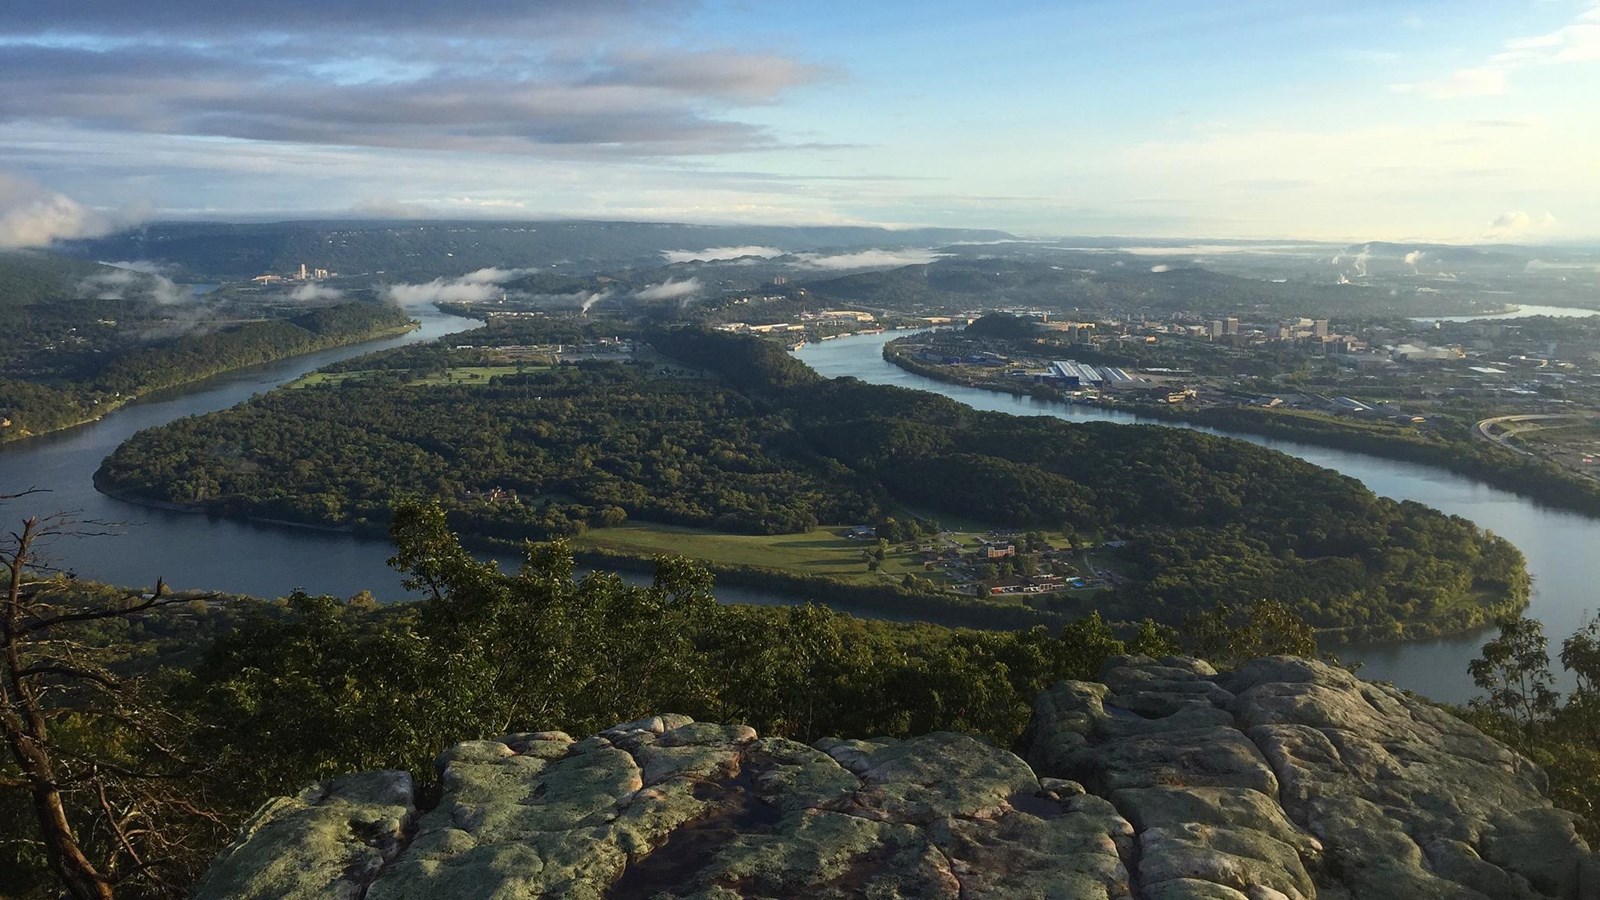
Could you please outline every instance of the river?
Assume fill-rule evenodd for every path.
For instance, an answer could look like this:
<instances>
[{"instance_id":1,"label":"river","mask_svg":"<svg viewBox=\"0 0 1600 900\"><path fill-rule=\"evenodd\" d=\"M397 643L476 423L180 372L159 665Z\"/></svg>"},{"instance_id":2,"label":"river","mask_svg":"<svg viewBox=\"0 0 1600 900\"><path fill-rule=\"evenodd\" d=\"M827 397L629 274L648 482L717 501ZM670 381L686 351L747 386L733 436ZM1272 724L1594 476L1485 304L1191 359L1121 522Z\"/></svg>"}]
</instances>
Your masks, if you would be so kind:
<instances>
[{"instance_id":1,"label":"river","mask_svg":"<svg viewBox=\"0 0 1600 900\"><path fill-rule=\"evenodd\" d=\"M408 596L385 561L392 549L380 539L142 508L101 495L92 487L92 476L103 458L135 432L179 418L226 408L331 362L380 349L436 338L475 327L475 322L427 311L418 313L423 328L401 337L323 352L229 374L129 404L94 423L0 448L0 494L35 486L50 491L0 504L0 516L11 522L28 515L68 511L81 520L121 523L114 533L58 540L45 549L56 564L87 578L118 584L149 585L162 576L173 586L277 597L295 588L345 597L367 588L384 600ZM1472 520L1512 540L1525 553L1535 580L1531 615L1543 620L1555 646L1582 623L1600 579L1600 521L1543 507L1522 498L1437 469L1286 441L1234 435L1357 477L1380 495L1416 500ZM906 372L881 360L881 346L904 332L839 339L806 346L796 355L822 373L933 391L982 409L1069 419L1137 423L1146 421L1131 414L1021 398L941 383ZM1440 700L1459 702L1474 694L1465 665L1478 654L1484 634L1457 638L1346 649L1345 656L1365 662L1365 676L1385 679ZM722 586L717 595L729 602L778 603L786 601L752 591Z\"/></svg>"},{"instance_id":2,"label":"river","mask_svg":"<svg viewBox=\"0 0 1600 900\"><path fill-rule=\"evenodd\" d=\"M162 577L175 589L210 590L267 597L281 596L297 588L347 597L365 589L386 601L411 597L386 561L394 550L385 539L149 508L113 499L96 491L91 481L102 460L134 433L181 418L228 408L332 362L372 352L441 337L480 327L480 322L427 309L412 310L422 327L399 337L343 347L241 370L155 394L119 408L96 422L0 447L0 495L35 487L48 491L0 503L0 528L29 516L65 512L82 523L114 523L111 529L92 524L80 529L95 534L58 538L42 549L48 563L88 579L121 585L149 586ZM769 605L794 601L726 585L716 592L723 601ZM642 573L624 573L624 579L638 584L650 580ZM506 553L494 557L511 568L521 561Z\"/></svg>"},{"instance_id":3,"label":"river","mask_svg":"<svg viewBox=\"0 0 1600 900\"><path fill-rule=\"evenodd\" d=\"M1562 640L1577 630L1596 606L1596 589L1600 582L1600 520L1539 505L1532 501L1437 468L1279 439L1197 428L1269 447L1354 477L1380 495L1403 500L1414 500L1470 520L1512 541L1525 554L1534 583L1529 615L1543 622L1554 653ZM883 360L881 346L907 332L890 332L807 344L794 355L827 377L856 377L863 381L931 391L980 409L1023 415L1047 415L1068 420L1191 427L1117 411L1039 400L945 383L906 371ZM1444 702L1463 702L1477 693L1466 670L1493 629L1468 635L1400 644L1354 645L1340 649L1341 657L1363 662L1362 677L1391 680L1398 685Z\"/></svg>"}]
</instances>

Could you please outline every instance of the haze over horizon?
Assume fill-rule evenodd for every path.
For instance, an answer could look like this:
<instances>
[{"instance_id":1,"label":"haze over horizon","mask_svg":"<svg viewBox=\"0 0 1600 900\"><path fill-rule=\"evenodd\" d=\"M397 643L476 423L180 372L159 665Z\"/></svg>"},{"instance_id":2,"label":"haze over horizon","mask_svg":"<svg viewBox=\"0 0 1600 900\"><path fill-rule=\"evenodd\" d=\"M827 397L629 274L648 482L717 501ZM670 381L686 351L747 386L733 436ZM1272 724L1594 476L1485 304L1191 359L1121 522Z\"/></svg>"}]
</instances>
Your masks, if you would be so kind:
<instances>
[{"instance_id":1,"label":"haze over horizon","mask_svg":"<svg viewBox=\"0 0 1600 900\"><path fill-rule=\"evenodd\" d=\"M159 218L596 218L731 224L842 224L994 228L1022 234L1556 243L1600 237L1600 0L1245 2L1201 9L1168 0L906 4L811 3L803 16L775 3L512 0L240 4L169 0L136 7L102 0L63 0L9 11L0 28L0 247L37 246Z\"/></svg>"}]
</instances>

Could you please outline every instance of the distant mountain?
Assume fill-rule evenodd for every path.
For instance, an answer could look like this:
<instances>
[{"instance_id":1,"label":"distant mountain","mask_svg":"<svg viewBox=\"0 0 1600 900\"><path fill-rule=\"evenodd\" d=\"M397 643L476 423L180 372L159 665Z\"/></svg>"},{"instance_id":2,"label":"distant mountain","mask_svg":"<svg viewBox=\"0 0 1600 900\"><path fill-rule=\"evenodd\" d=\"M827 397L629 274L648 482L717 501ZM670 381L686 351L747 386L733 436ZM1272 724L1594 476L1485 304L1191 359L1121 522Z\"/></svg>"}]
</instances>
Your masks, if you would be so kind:
<instances>
[{"instance_id":1,"label":"distant mountain","mask_svg":"<svg viewBox=\"0 0 1600 900\"><path fill-rule=\"evenodd\" d=\"M1266 283L1190 267L1153 272L1144 260L1138 268L1106 257L1104 270L1070 268L1027 260L991 258L956 258L884 271L860 273L806 283L809 290L822 296L899 306L917 300L991 307L1010 304L1029 304L1060 308L1113 308L1238 309L1241 305L1285 300L1302 290L1299 286Z\"/></svg>"},{"instance_id":2,"label":"distant mountain","mask_svg":"<svg viewBox=\"0 0 1600 900\"><path fill-rule=\"evenodd\" d=\"M1443 265L1460 267L1467 266L1524 266L1533 256L1523 247L1479 246L1420 243L1404 243L1373 241L1346 247L1339 256L1350 258L1365 255L1365 259L1407 263L1413 265L1424 259L1434 266Z\"/></svg>"},{"instance_id":3,"label":"distant mountain","mask_svg":"<svg viewBox=\"0 0 1600 900\"><path fill-rule=\"evenodd\" d=\"M918 304L963 306L974 311L1021 305L1066 311L1077 310L1113 311L1146 310L1188 311L1212 315L1415 314L1419 296L1412 287L1398 292L1367 285L1242 277L1189 265L1151 264L1151 257L1107 254L1095 259L1096 266L1057 265L1042 261L981 257L945 258L932 263L809 281L803 287L820 298L876 306L907 308ZM1432 293L1426 297L1428 312L1471 307Z\"/></svg>"},{"instance_id":4,"label":"distant mountain","mask_svg":"<svg viewBox=\"0 0 1600 900\"><path fill-rule=\"evenodd\" d=\"M583 275L624 268L661 266L666 251L695 251L723 247L762 247L786 253L936 246L955 242L1006 240L1011 235L991 230L935 229L894 230L860 227L701 226L680 224L585 221L518 222L308 221L257 224L159 223L100 239L72 242L59 248L66 254L85 259L143 259L171 265L189 280L247 278L260 274L293 272L302 264L350 275L381 273L392 278L416 278L463 273L485 267L549 267L566 274Z\"/></svg>"}]
</instances>

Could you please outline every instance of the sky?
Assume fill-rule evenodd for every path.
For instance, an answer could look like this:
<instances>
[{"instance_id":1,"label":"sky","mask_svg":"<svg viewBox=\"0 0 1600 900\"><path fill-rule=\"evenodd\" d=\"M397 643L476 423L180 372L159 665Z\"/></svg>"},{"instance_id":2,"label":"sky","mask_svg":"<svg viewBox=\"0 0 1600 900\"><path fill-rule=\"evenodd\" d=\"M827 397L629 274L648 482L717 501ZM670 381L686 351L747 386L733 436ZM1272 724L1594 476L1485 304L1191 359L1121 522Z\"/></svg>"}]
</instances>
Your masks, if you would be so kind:
<instances>
[{"instance_id":1,"label":"sky","mask_svg":"<svg viewBox=\"0 0 1600 900\"><path fill-rule=\"evenodd\" d=\"M1600 240L1600 0L1340 0L1088 0L953 2L610 0L334 0L56 0L11 6L0 26L0 247L39 245L155 219L408 218L601 218L719 223L925 225L1005 229L1021 235L1098 235L1544 242Z\"/></svg>"}]
</instances>

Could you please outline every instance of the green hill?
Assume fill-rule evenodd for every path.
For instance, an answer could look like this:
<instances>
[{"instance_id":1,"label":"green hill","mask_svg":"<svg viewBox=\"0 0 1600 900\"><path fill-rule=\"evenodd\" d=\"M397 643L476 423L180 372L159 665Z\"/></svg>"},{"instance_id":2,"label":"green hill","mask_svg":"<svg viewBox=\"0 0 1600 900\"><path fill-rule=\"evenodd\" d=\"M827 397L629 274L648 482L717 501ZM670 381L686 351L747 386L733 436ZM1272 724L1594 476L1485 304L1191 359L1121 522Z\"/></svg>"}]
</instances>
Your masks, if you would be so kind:
<instances>
[{"instance_id":1,"label":"green hill","mask_svg":"<svg viewBox=\"0 0 1600 900\"><path fill-rule=\"evenodd\" d=\"M73 296L75 283L108 268L96 263L63 257L23 251L11 252L0 252L0 307L18 307L42 301Z\"/></svg>"}]
</instances>

